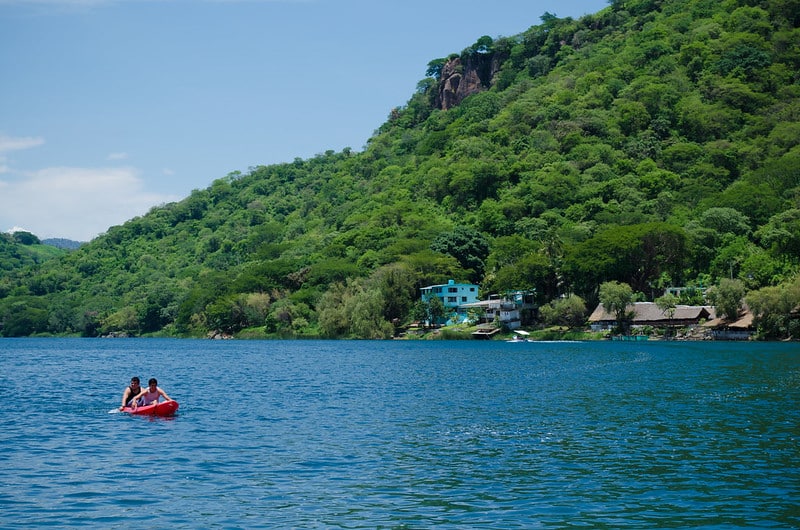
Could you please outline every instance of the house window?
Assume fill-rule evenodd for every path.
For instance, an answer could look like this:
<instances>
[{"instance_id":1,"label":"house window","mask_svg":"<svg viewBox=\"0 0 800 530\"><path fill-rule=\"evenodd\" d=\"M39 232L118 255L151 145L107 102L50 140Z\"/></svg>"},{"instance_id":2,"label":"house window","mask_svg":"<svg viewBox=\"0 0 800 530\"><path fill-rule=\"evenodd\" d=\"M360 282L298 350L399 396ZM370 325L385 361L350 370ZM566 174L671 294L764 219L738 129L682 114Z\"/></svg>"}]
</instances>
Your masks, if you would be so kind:
<instances>
[{"instance_id":1,"label":"house window","mask_svg":"<svg viewBox=\"0 0 800 530\"><path fill-rule=\"evenodd\" d=\"M454 287L450 287L449 289L448 287L448 292L451 293L457 293L458 291L458 289Z\"/></svg>"},{"instance_id":2,"label":"house window","mask_svg":"<svg viewBox=\"0 0 800 530\"><path fill-rule=\"evenodd\" d=\"M467 302L467 298L466 296L462 296L461 298L461 302L465 303Z\"/></svg>"},{"instance_id":3,"label":"house window","mask_svg":"<svg viewBox=\"0 0 800 530\"><path fill-rule=\"evenodd\" d=\"M457 301L457 297L448 297L447 299L448 303L456 303Z\"/></svg>"}]
</instances>

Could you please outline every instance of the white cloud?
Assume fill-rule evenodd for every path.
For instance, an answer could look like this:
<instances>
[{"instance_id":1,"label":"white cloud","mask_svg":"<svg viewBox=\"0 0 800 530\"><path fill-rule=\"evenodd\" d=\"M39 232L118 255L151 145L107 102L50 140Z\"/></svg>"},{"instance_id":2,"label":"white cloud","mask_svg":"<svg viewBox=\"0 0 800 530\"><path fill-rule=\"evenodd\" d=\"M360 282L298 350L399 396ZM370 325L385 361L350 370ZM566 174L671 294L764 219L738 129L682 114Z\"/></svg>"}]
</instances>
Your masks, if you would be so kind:
<instances>
[{"instance_id":1,"label":"white cloud","mask_svg":"<svg viewBox=\"0 0 800 530\"><path fill-rule=\"evenodd\" d=\"M33 148L44 144L44 139L40 137L13 137L0 134L0 155L10 152L15 151Z\"/></svg>"},{"instance_id":2,"label":"white cloud","mask_svg":"<svg viewBox=\"0 0 800 530\"><path fill-rule=\"evenodd\" d=\"M10 173L12 170L7 164L8 158L7 153L33 148L45 144L44 139L40 137L14 137L0 134L0 174Z\"/></svg>"},{"instance_id":3,"label":"white cloud","mask_svg":"<svg viewBox=\"0 0 800 530\"><path fill-rule=\"evenodd\" d=\"M83 241L88 241L112 226L120 224L134 217L145 214L152 206L180 199L176 197L146 192L136 169L127 167L111 168L91 168L53 167L26 174L14 182L0 182L0 216L7 223L26 227L40 238L61 237Z\"/></svg>"},{"instance_id":4,"label":"white cloud","mask_svg":"<svg viewBox=\"0 0 800 530\"><path fill-rule=\"evenodd\" d=\"M118 153L111 153L107 156L107 160L112 161L124 160L128 159L128 154L124 152L120 152Z\"/></svg>"}]
</instances>

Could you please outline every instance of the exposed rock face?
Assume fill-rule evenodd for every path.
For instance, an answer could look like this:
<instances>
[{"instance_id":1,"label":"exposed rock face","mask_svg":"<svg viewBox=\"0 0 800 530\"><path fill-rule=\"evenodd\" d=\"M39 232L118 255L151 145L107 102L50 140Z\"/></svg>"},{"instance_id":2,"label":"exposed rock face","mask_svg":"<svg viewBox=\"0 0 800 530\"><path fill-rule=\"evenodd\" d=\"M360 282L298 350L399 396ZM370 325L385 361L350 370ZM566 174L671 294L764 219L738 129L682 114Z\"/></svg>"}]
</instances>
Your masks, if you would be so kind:
<instances>
[{"instance_id":1,"label":"exposed rock face","mask_svg":"<svg viewBox=\"0 0 800 530\"><path fill-rule=\"evenodd\" d=\"M439 85L439 90L436 104L441 110L446 110L456 106L468 96L487 89L491 87L492 81L499 68L500 62L493 54L476 54L469 55L462 63L461 57L455 57L447 61L442 68Z\"/></svg>"}]
</instances>

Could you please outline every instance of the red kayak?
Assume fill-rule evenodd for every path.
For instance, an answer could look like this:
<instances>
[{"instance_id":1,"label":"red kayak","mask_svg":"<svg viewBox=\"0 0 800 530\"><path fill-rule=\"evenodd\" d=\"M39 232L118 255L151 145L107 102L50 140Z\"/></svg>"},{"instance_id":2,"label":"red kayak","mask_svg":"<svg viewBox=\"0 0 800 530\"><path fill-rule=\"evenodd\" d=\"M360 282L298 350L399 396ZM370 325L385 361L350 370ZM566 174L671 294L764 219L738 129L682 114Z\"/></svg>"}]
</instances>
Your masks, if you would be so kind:
<instances>
[{"instance_id":1,"label":"red kayak","mask_svg":"<svg viewBox=\"0 0 800 530\"><path fill-rule=\"evenodd\" d=\"M135 415L144 415L164 417L174 415L179 407L178 401L169 401L151 404L146 406L140 406L135 409L128 407L123 408L123 412Z\"/></svg>"}]
</instances>

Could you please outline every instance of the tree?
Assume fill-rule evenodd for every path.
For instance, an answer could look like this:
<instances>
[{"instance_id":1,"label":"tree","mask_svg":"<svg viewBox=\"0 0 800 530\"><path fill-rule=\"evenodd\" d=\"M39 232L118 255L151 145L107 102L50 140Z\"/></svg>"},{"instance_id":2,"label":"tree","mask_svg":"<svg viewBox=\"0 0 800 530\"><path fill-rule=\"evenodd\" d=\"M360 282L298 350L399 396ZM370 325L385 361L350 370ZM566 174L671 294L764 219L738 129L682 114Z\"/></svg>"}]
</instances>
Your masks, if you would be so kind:
<instances>
[{"instance_id":1,"label":"tree","mask_svg":"<svg viewBox=\"0 0 800 530\"><path fill-rule=\"evenodd\" d=\"M497 270L505 266L511 266L530 253L536 251L539 246L536 242L527 239L519 235L515 234L514 235L498 237L491 243L491 252L488 258L487 263L490 270Z\"/></svg>"},{"instance_id":2,"label":"tree","mask_svg":"<svg viewBox=\"0 0 800 530\"><path fill-rule=\"evenodd\" d=\"M427 66L426 77L431 77L437 80L440 80L442 70L447 61L447 58L439 58L430 61Z\"/></svg>"},{"instance_id":3,"label":"tree","mask_svg":"<svg viewBox=\"0 0 800 530\"><path fill-rule=\"evenodd\" d=\"M668 317L671 326L674 315L676 311L676 307L678 303L679 299L671 293L666 293L666 294L654 300L657 306L662 312L662 313Z\"/></svg>"},{"instance_id":4,"label":"tree","mask_svg":"<svg viewBox=\"0 0 800 530\"><path fill-rule=\"evenodd\" d=\"M230 295L216 300L207 306L205 311L208 323L213 330L217 330L227 333L235 333L243 329L247 326L245 306L246 295Z\"/></svg>"},{"instance_id":5,"label":"tree","mask_svg":"<svg viewBox=\"0 0 800 530\"><path fill-rule=\"evenodd\" d=\"M633 314L628 311L628 306L633 302L633 291L628 284L615 281L601 283L599 290L599 296L600 302L606 311L614 314L618 327L622 330L626 330Z\"/></svg>"},{"instance_id":6,"label":"tree","mask_svg":"<svg viewBox=\"0 0 800 530\"><path fill-rule=\"evenodd\" d=\"M764 247L770 250L777 255L783 255L796 261L800 255L800 209L793 208L772 216L767 224L761 227L756 234Z\"/></svg>"},{"instance_id":7,"label":"tree","mask_svg":"<svg viewBox=\"0 0 800 530\"><path fill-rule=\"evenodd\" d=\"M800 336L800 322L795 313L800 304L800 276L796 276L793 280L777 286L769 286L747 294L746 301L754 316L754 322L757 326L760 334L764 337L770 339L779 339L796 338Z\"/></svg>"},{"instance_id":8,"label":"tree","mask_svg":"<svg viewBox=\"0 0 800 530\"><path fill-rule=\"evenodd\" d=\"M491 288L493 292L500 292L518 290L529 290L534 291L545 300L550 299L556 295L557 281L556 272L550 259L545 255L538 253L531 253L518 260L515 264L502 267L495 273L493 280L486 286Z\"/></svg>"},{"instance_id":9,"label":"tree","mask_svg":"<svg viewBox=\"0 0 800 530\"><path fill-rule=\"evenodd\" d=\"M445 307L441 299L437 296L430 296L425 302L426 320L433 326L434 326L445 317Z\"/></svg>"},{"instance_id":10,"label":"tree","mask_svg":"<svg viewBox=\"0 0 800 530\"><path fill-rule=\"evenodd\" d=\"M654 300L657 306L662 312L665 315L671 320L674 316L678 302L678 298L671 293L666 293L666 294Z\"/></svg>"},{"instance_id":11,"label":"tree","mask_svg":"<svg viewBox=\"0 0 800 530\"><path fill-rule=\"evenodd\" d=\"M309 324L308 316L310 315L310 308L305 304L301 302L296 302L287 297L279 300L272 304L269 314L266 319L265 330L270 333L276 333L282 335L294 336L303 331Z\"/></svg>"},{"instance_id":12,"label":"tree","mask_svg":"<svg viewBox=\"0 0 800 530\"><path fill-rule=\"evenodd\" d=\"M412 321L422 323L423 327L428 325L428 305L425 301L421 300L417 300L412 307L410 311L410 317Z\"/></svg>"},{"instance_id":13,"label":"tree","mask_svg":"<svg viewBox=\"0 0 800 530\"><path fill-rule=\"evenodd\" d=\"M591 238L574 246L565 259L564 268L571 278L579 292L588 293L598 284L604 281L627 281L635 291L645 292L651 290L651 286L664 272L675 278L680 278L686 256L685 242L686 236L683 229L666 223L646 223L627 226L609 226Z\"/></svg>"},{"instance_id":14,"label":"tree","mask_svg":"<svg viewBox=\"0 0 800 530\"><path fill-rule=\"evenodd\" d=\"M453 256L428 249L403 256L402 263L408 266L413 272L417 279L417 288L425 287L429 285L445 283L450 279L466 276L466 272L460 267L459 263Z\"/></svg>"},{"instance_id":15,"label":"tree","mask_svg":"<svg viewBox=\"0 0 800 530\"><path fill-rule=\"evenodd\" d=\"M763 181L754 183L738 180L731 185L717 197L712 197L708 202L713 202L720 207L730 207L746 214L754 226L765 224L773 215L785 209L785 203L778 194L780 190Z\"/></svg>"},{"instance_id":16,"label":"tree","mask_svg":"<svg viewBox=\"0 0 800 530\"><path fill-rule=\"evenodd\" d=\"M563 298L559 298L541 307L540 312L545 323L549 325L563 325L572 328L581 326L585 323L586 307L584 300L578 296L573 294Z\"/></svg>"},{"instance_id":17,"label":"tree","mask_svg":"<svg viewBox=\"0 0 800 530\"><path fill-rule=\"evenodd\" d=\"M750 227L748 218L737 210L729 207L711 207L704 211L700 217L699 224L723 234L745 235L750 232Z\"/></svg>"},{"instance_id":18,"label":"tree","mask_svg":"<svg viewBox=\"0 0 800 530\"><path fill-rule=\"evenodd\" d=\"M267 293L251 293L244 296L244 304L245 318L248 326L263 326L269 313L271 298Z\"/></svg>"},{"instance_id":19,"label":"tree","mask_svg":"<svg viewBox=\"0 0 800 530\"><path fill-rule=\"evenodd\" d=\"M346 299L349 295L344 284L340 282L336 282L330 286L328 290L323 294L317 304L318 324L323 334L328 337L334 338L346 335L349 329L349 320L346 311Z\"/></svg>"},{"instance_id":20,"label":"tree","mask_svg":"<svg viewBox=\"0 0 800 530\"><path fill-rule=\"evenodd\" d=\"M8 300L10 302L0 306L0 335L6 337L21 337L47 331L48 317L44 299L26 296Z\"/></svg>"},{"instance_id":21,"label":"tree","mask_svg":"<svg viewBox=\"0 0 800 530\"><path fill-rule=\"evenodd\" d=\"M23 231L14 232L12 236L15 241L23 245L37 245L42 243L37 236L29 232Z\"/></svg>"},{"instance_id":22,"label":"tree","mask_svg":"<svg viewBox=\"0 0 800 530\"><path fill-rule=\"evenodd\" d=\"M402 321L408 317L410 309L416 298L416 276L407 265L400 263L387 265L375 271L371 276L368 283L368 289L381 293L383 304L381 314L385 321L393 323Z\"/></svg>"},{"instance_id":23,"label":"tree","mask_svg":"<svg viewBox=\"0 0 800 530\"><path fill-rule=\"evenodd\" d=\"M317 305L318 323L323 334L329 337L341 337L348 336L364 339L391 338L394 333L397 324L411 315L414 296L416 292L414 285L414 278L409 269L400 263L380 268L368 279L349 279L346 284L339 282L332 285L321 297Z\"/></svg>"},{"instance_id":24,"label":"tree","mask_svg":"<svg viewBox=\"0 0 800 530\"><path fill-rule=\"evenodd\" d=\"M489 244L486 238L476 230L462 226L458 226L451 232L438 235L431 245L432 250L453 256L461 265L465 269L473 271L470 277L470 281L477 282L484 275L485 261L489 254Z\"/></svg>"},{"instance_id":25,"label":"tree","mask_svg":"<svg viewBox=\"0 0 800 530\"><path fill-rule=\"evenodd\" d=\"M111 314L102 320L102 333L107 334L113 332L120 332L128 334L135 334L140 331L140 324L136 309L130 306L126 306Z\"/></svg>"},{"instance_id":26,"label":"tree","mask_svg":"<svg viewBox=\"0 0 800 530\"><path fill-rule=\"evenodd\" d=\"M732 321L737 319L743 303L745 294L745 287L743 281L736 279L723 278L717 286L709 290L708 296L714 305L718 316L724 316L727 320Z\"/></svg>"},{"instance_id":27,"label":"tree","mask_svg":"<svg viewBox=\"0 0 800 530\"><path fill-rule=\"evenodd\" d=\"M394 333L394 326L383 318L383 311L385 303L381 292L370 289L365 289L359 284L356 292L347 300L346 311L349 316L351 333L357 338L368 339L387 339L392 337Z\"/></svg>"}]
</instances>

